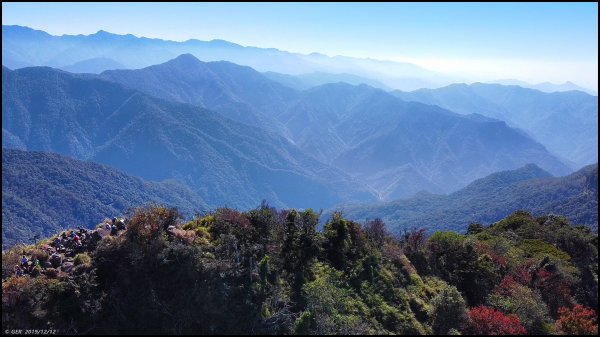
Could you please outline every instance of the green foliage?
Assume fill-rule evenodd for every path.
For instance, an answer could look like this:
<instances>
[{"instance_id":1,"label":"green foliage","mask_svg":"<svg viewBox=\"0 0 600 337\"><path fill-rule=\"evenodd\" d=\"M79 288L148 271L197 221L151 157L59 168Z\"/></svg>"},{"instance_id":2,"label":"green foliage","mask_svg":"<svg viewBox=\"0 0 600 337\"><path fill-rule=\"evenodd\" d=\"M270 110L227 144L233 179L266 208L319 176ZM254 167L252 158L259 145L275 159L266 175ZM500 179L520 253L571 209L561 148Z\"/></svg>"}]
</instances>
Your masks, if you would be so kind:
<instances>
[{"instance_id":1,"label":"green foliage","mask_svg":"<svg viewBox=\"0 0 600 337\"><path fill-rule=\"evenodd\" d=\"M86 253L79 253L74 257L73 262L75 266L81 265L85 265L87 266L91 265L91 261L92 261L91 257Z\"/></svg>"},{"instance_id":2,"label":"green foliage","mask_svg":"<svg viewBox=\"0 0 600 337\"><path fill-rule=\"evenodd\" d=\"M272 274L271 271L270 263L270 259L268 255L265 255L260 261L258 266L261 283L262 287L267 287L270 278Z\"/></svg>"},{"instance_id":3,"label":"green foliage","mask_svg":"<svg viewBox=\"0 0 600 337\"><path fill-rule=\"evenodd\" d=\"M588 228L580 226L574 227L563 217L551 215L534 218L525 213L521 212L511 216L486 230L485 233L508 238L516 244L507 255L515 266L524 263L526 259L531 258L537 260L534 262L547 264L552 271L552 280L541 296L548 296L545 300L549 305L551 314L555 315L559 307L567 305L573 301L570 294L574 292L579 302L596 309L598 302L598 246L597 235L592 233ZM522 221L521 225L514 231L508 228L515 220ZM529 251L526 252L516 246L523 241L522 247Z\"/></svg>"},{"instance_id":4,"label":"green foliage","mask_svg":"<svg viewBox=\"0 0 600 337\"><path fill-rule=\"evenodd\" d=\"M460 331L467 320L467 313L466 304L460 292L454 286L449 286L443 290L432 300L431 323L434 333L444 335L449 334L452 329Z\"/></svg>"},{"instance_id":5,"label":"green foliage","mask_svg":"<svg viewBox=\"0 0 600 337\"><path fill-rule=\"evenodd\" d=\"M447 251L460 249L463 244L466 240L464 236L459 234L455 232L446 232L438 231L431 235L429 239L430 246L436 246L441 247L438 249L446 249Z\"/></svg>"},{"instance_id":6,"label":"green foliage","mask_svg":"<svg viewBox=\"0 0 600 337\"><path fill-rule=\"evenodd\" d=\"M533 228L535 224L535 218L529 213L523 210L519 210L514 212L494 225L492 231L498 232L503 231L511 231L525 234Z\"/></svg>"},{"instance_id":7,"label":"green foliage","mask_svg":"<svg viewBox=\"0 0 600 337\"><path fill-rule=\"evenodd\" d=\"M523 250L524 256L528 258L532 258L536 260L540 260L545 257L549 257L556 261L562 261L566 262L570 261L571 257L566 253L562 251L556 247L550 244L540 240L535 240L525 239L517 247Z\"/></svg>"},{"instance_id":8,"label":"green foliage","mask_svg":"<svg viewBox=\"0 0 600 337\"><path fill-rule=\"evenodd\" d=\"M499 280L498 270L489 256L485 255L479 255L476 250L475 243L472 239L453 232L436 232L429 239L430 255L429 259L435 274L456 287L464 294L471 306L477 305L483 303L487 295L494 287Z\"/></svg>"},{"instance_id":9,"label":"green foliage","mask_svg":"<svg viewBox=\"0 0 600 337\"><path fill-rule=\"evenodd\" d=\"M303 288L306 298L306 307L310 315L311 322L308 324L303 321L299 321L296 331L301 332L307 332L313 334L364 334L368 332L369 326L361 318L369 314L365 305L355 298L355 294L351 290L344 286L343 277L343 273L335 270L325 265L317 264L315 267L315 280L305 284Z\"/></svg>"},{"instance_id":10,"label":"green foliage","mask_svg":"<svg viewBox=\"0 0 600 337\"><path fill-rule=\"evenodd\" d=\"M352 246L351 227L356 225L342 218L341 214L335 213L330 221L325 225L324 234L326 241L325 252L334 267L343 270L347 267L347 254L349 253Z\"/></svg>"},{"instance_id":11,"label":"green foliage","mask_svg":"<svg viewBox=\"0 0 600 337\"><path fill-rule=\"evenodd\" d=\"M480 224L476 223L472 223L471 225L470 223L467 229L467 234L472 235L477 234L483 231L485 227Z\"/></svg>"},{"instance_id":12,"label":"green foliage","mask_svg":"<svg viewBox=\"0 0 600 337\"><path fill-rule=\"evenodd\" d=\"M489 305L500 311L510 314L516 314L521 323L530 334L537 335L543 335L550 334L551 330L551 319L548 308L539 293L528 287L519 284L515 284L506 293L493 293L488 300Z\"/></svg>"},{"instance_id":13,"label":"green foliage","mask_svg":"<svg viewBox=\"0 0 600 337\"><path fill-rule=\"evenodd\" d=\"M312 266L320 251L320 237L315 230L318 223L318 216L310 209L303 212L299 212L292 210L286 215L283 227L283 243L281 249L281 256L283 265L283 269L290 278L291 285L294 292L292 299L300 305L304 305L304 298L299 295L303 285L312 275Z\"/></svg>"}]
</instances>

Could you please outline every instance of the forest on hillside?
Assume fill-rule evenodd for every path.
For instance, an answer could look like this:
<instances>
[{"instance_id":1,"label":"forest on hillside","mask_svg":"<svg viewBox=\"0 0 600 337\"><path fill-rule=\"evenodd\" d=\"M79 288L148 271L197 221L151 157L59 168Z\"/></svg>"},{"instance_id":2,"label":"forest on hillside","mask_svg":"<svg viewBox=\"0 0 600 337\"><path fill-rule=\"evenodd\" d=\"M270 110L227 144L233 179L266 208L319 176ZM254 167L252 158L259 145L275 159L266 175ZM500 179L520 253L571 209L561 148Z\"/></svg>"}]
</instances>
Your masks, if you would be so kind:
<instances>
[{"instance_id":1,"label":"forest on hillside","mask_svg":"<svg viewBox=\"0 0 600 337\"><path fill-rule=\"evenodd\" d=\"M108 221L91 230L71 230L27 246L20 245L2 253L2 329L42 329L69 334L138 334L142 333L193 334L597 334L598 282L598 237L588 227L571 225L563 216L533 216L521 210L488 227L472 223L464 235L453 232L406 231L400 236L389 235L383 221L376 219L363 225L346 219L339 213L333 213L321 232L317 230L320 215L311 210L279 210L264 204L246 213L224 208L183 221L176 209L149 207L134 209L117 228Z\"/></svg>"}]
</instances>

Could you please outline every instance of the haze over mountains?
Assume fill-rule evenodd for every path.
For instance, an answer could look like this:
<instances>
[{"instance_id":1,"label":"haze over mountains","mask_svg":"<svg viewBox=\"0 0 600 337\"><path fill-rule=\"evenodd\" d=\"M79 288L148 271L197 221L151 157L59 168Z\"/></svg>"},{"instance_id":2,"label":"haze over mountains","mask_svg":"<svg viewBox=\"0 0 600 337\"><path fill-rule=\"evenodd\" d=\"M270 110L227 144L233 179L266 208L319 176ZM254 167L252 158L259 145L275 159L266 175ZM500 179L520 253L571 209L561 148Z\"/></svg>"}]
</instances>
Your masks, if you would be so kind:
<instances>
[{"instance_id":1,"label":"haze over mountains","mask_svg":"<svg viewBox=\"0 0 600 337\"><path fill-rule=\"evenodd\" d=\"M176 179L187 184L212 206L229 205L244 208L256 206L264 198L273 203L301 207L320 207L324 204L332 205L345 199L372 200L371 193L344 174L309 157L288 141L280 136L230 120L216 113L194 106L158 99L107 81L83 78L51 68L39 67L11 71L3 67L3 147L56 152L82 159L92 160L111 165L128 173L151 180Z\"/></svg>"},{"instance_id":2,"label":"haze over mountains","mask_svg":"<svg viewBox=\"0 0 600 337\"><path fill-rule=\"evenodd\" d=\"M440 88L402 91L389 88L436 87L450 79L409 64L315 54L304 55L263 48L244 47L221 40L176 42L100 32L91 35L57 36L19 26L3 26L2 148L59 153L77 159L109 165L124 174L159 183L171 179L195 196L188 203L202 208L231 207L248 210L266 199L272 206L322 209L342 204L385 202L387 213L402 214L403 219L393 218L400 227L426 219L454 229L468 218L459 216L442 221L438 215L478 204L473 199L460 197L469 183L494 173L526 167L526 177L563 176L598 160L598 98L580 91L546 93L513 85L487 84L452 84ZM531 185L511 185L500 192L515 196L515 204L496 199L481 205L482 221L504 217L518 204L529 205L515 190L531 190ZM588 199L577 199L574 188L551 190L552 202L576 203L589 207ZM429 218L406 216L410 207L427 210ZM573 216L573 221L590 224L588 214ZM560 209L537 204L532 212ZM74 159L49 160L58 164ZM424 207L419 202L431 203L433 208ZM144 190L140 195L157 195ZM477 197L485 199L483 191Z\"/></svg>"},{"instance_id":3,"label":"haze over mountains","mask_svg":"<svg viewBox=\"0 0 600 337\"><path fill-rule=\"evenodd\" d=\"M294 75L305 74L317 72L338 74L347 73L377 80L390 87L405 90L412 90L424 87L434 87L456 82L458 78L430 71L410 63L386 61L339 56L331 57L318 53L304 54L292 53L272 48L245 47L223 40L202 41L193 39L181 42L114 34L102 31L89 35L70 35L54 36L42 31L20 26L2 26L3 65L13 69L29 66L47 66L80 72L96 73L106 70L120 68L137 69L165 62L181 54L190 53L205 61L219 61L224 60L251 67L261 72L268 71Z\"/></svg>"},{"instance_id":4,"label":"haze over mountains","mask_svg":"<svg viewBox=\"0 0 600 337\"><path fill-rule=\"evenodd\" d=\"M527 83L527 82L514 79L504 79L500 80L491 81L490 83L506 85L514 85L522 87L527 88L535 89L540 91L550 93L554 92L575 91L582 91L587 93L591 95L597 96L599 94L597 92L590 89L584 88L573 83L569 81L567 81L561 84L556 84L548 82L545 82L534 84Z\"/></svg>"},{"instance_id":5,"label":"haze over mountains","mask_svg":"<svg viewBox=\"0 0 600 337\"><path fill-rule=\"evenodd\" d=\"M406 103L383 91L365 85L354 86L343 83L327 84L304 91L295 91L269 80L263 75L249 68L225 62L202 62L188 53L166 63L138 70L103 71L100 77L158 97L204 106L222 113L233 119L278 132L288 138L306 153L347 173L373 188L379 197L387 199L409 195L424 189L440 192L449 192L465 185L475 177L481 177L498 170L518 167L530 162L535 162L556 174L566 174L570 170L533 140L516 130L507 127L503 122L472 116L464 117L436 107L415 103ZM242 107L239 114L232 106Z\"/></svg>"},{"instance_id":6,"label":"haze over mountains","mask_svg":"<svg viewBox=\"0 0 600 337\"><path fill-rule=\"evenodd\" d=\"M571 162L573 168L578 168L598 161L598 97L589 95L580 91L546 93L513 85L509 86L494 84L475 83L470 85L462 84L455 84L437 89L423 89L412 92L403 92L395 91L394 95L408 101L413 101L437 105L455 112L463 114L477 113L505 121L512 126L521 128L543 144L553 153Z\"/></svg>"},{"instance_id":7,"label":"haze over mountains","mask_svg":"<svg viewBox=\"0 0 600 337\"><path fill-rule=\"evenodd\" d=\"M318 180L324 175L317 172L331 165L329 178L339 176L345 189L354 184L358 194L350 194L351 198L369 200L369 194L387 200L410 195L424 189L434 192L445 193L458 189L472 180L500 170L511 169L533 161L554 174L567 174L569 169L532 139L502 122L476 116L463 116L429 105L404 102L385 92L365 85L353 86L343 83L323 85L306 91L296 91L274 82L252 69L226 62L205 63L187 54L166 63L138 70L105 71L98 77L165 99L188 103L215 110L234 120L263 128L249 132L253 136L260 135L267 146L254 146L246 155L262 152L276 144L282 144L285 153L295 152L294 157L313 156L316 160L308 164L309 157L293 163L284 163L285 168L297 172L312 170L308 175ZM209 169L204 180L182 168L192 164L177 165L171 160L167 166L156 163L150 166L147 141L155 138L152 156L158 162L162 161L157 151L165 146L164 134L173 131L173 137L184 143L183 148L194 147L190 152L206 155L206 151L174 130L186 123L186 128L193 127L203 135L207 127L214 133L216 128L200 123L194 112L182 113L193 108L172 104L136 94L88 76L77 76L45 68L29 68L15 71L2 70L7 84L5 105L8 128L3 131L3 143L21 148L56 151L82 158L99 160L148 179L179 177L195 188L207 188L198 181L205 181L225 191L234 191L222 186L224 171ZM49 126L47 122L36 126L19 119L28 114L42 112L36 105L34 113L22 101L29 102L28 90L21 89L17 84L47 90L50 85L62 92L38 98L36 104L47 100L53 104L65 104L60 101L54 102L56 97L65 97L69 102L71 91L65 95L54 81L56 75L69 88L69 80L87 86L95 92L97 86L110 92L102 102L108 104L105 118L112 118L95 127L130 128L129 123L143 124L144 139L131 139L124 131L117 131L112 138L96 129L79 130L69 127L66 133L78 133L72 139L42 140L51 131L45 131L44 136L31 137L17 130ZM210 204L231 203L239 207L250 207L264 197L288 206L277 194L258 192L258 176L241 178L247 192L237 197L201 194ZM240 125L239 130L220 136L228 144L248 131ZM137 116L135 111L154 112L161 123ZM120 141L139 144L136 152L130 144L126 156L119 145L112 149ZM218 130L236 129L228 121L222 120ZM76 104L75 116L88 116L85 105L78 109ZM232 160L221 151L214 150L224 163ZM339 199L328 195L320 200L327 204ZM176 151L164 149L167 155L181 157ZM238 169L233 165L229 174L236 177ZM99 135L97 140L89 140L89 132ZM292 142L274 138L276 132ZM47 103L43 108L55 111L56 107ZM53 114L56 118L65 111L59 109ZM89 104L90 97L82 98L82 104ZM132 111L121 121L125 109ZM218 119L218 115L207 113L203 115ZM356 182L344 175L340 170L355 178ZM143 161L132 160L136 156L144 157ZM198 173L199 167L189 168ZM60 125L65 127L62 115Z\"/></svg>"},{"instance_id":8,"label":"haze over mountains","mask_svg":"<svg viewBox=\"0 0 600 337\"><path fill-rule=\"evenodd\" d=\"M237 64L249 66L259 71L267 73L270 78L299 89L305 89L311 86L342 81L354 84L363 83L383 89L392 88L408 91L423 88L435 88L458 82L468 82L467 78L435 72L407 62L401 62L339 56L332 57L317 53L305 54L293 53L272 48L246 47L223 40L204 41L193 39L182 42L115 34L101 30L94 34L86 35L70 35L54 36L42 31L15 25L2 25L3 65L13 69L30 66L49 66L75 72L99 73L105 70L122 69L135 69L165 62L181 54L190 53L204 61L229 61ZM568 82L561 84L546 83L532 84L514 79L492 81L495 83L517 85L547 92L575 90L580 90L597 96L596 92Z\"/></svg>"},{"instance_id":9,"label":"haze over mountains","mask_svg":"<svg viewBox=\"0 0 600 337\"><path fill-rule=\"evenodd\" d=\"M305 90L325 84L342 82L354 85L364 84L387 91L392 89L379 81L351 74L337 74L318 72L296 75L291 75L272 72L264 72L263 75L272 80L280 83L288 87L298 90Z\"/></svg>"}]
</instances>

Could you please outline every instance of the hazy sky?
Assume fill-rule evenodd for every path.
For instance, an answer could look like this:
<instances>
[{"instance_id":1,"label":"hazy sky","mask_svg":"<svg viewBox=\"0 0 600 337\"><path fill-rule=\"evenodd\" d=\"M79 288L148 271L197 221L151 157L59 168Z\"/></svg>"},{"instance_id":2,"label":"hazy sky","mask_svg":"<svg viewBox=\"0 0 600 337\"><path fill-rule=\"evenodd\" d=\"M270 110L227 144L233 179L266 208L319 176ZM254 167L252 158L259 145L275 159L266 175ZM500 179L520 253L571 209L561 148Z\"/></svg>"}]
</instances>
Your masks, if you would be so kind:
<instances>
[{"instance_id":1,"label":"hazy sky","mask_svg":"<svg viewBox=\"0 0 600 337\"><path fill-rule=\"evenodd\" d=\"M318 52L330 55L342 55L412 62L433 70L462 74L481 80L516 78L531 82L553 81L558 82L570 81L598 90L598 3L523 3L482 4L460 3L455 4L387 3L348 4L332 3L276 3L197 3L112 3L108 4L38 3L2 3L2 23L24 25L56 35L69 34L90 34L102 29L110 32L182 41L191 38L204 40L223 39L243 45L277 48L283 50L305 53Z\"/></svg>"}]
</instances>

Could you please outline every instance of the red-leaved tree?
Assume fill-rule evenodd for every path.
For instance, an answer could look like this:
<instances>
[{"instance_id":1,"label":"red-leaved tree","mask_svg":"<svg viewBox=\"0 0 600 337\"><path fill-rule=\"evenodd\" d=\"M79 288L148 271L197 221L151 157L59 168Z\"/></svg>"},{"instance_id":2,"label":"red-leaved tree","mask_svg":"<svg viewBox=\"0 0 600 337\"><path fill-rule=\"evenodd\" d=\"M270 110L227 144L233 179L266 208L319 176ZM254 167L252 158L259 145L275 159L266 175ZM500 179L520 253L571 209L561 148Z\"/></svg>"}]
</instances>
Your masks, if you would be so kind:
<instances>
[{"instance_id":1,"label":"red-leaved tree","mask_svg":"<svg viewBox=\"0 0 600 337\"><path fill-rule=\"evenodd\" d=\"M598 329L596 313L593 310L578 303L573 309L563 307L559 309L559 318L555 323L556 328L564 334L575 335L598 335Z\"/></svg>"},{"instance_id":2,"label":"red-leaved tree","mask_svg":"<svg viewBox=\"0 0 600 337\"><path fill-rule=\"evenodd\" d=\"M501 312L489 307L482 305L471 309L468 313L468 325L464 332L477 335L513 335L526 334L527 332L516 315L512 314L506 315Z\"/></svg>"}]
</instances>

